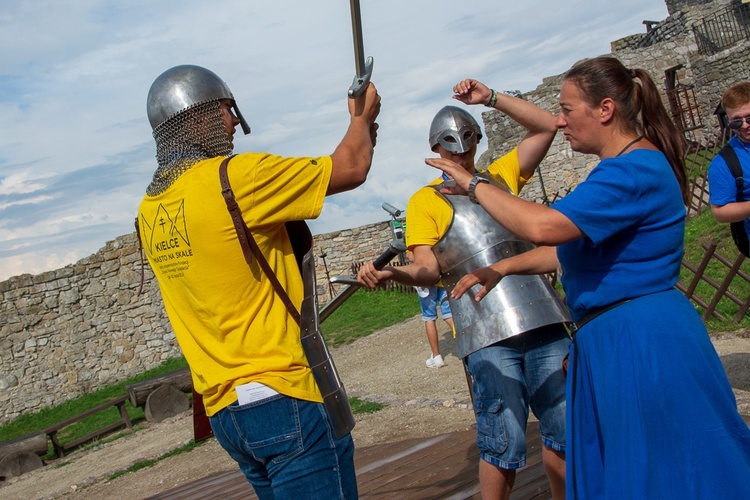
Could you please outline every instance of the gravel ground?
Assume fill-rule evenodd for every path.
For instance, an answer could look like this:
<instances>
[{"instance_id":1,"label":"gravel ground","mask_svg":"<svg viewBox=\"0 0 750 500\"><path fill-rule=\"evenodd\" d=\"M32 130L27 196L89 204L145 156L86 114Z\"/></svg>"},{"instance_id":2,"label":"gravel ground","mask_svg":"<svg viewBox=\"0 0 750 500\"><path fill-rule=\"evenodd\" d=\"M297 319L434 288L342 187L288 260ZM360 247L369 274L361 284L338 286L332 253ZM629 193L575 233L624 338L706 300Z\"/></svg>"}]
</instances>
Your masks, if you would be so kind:
<instances>
[{"instance_id":1,"label":"gravel ground","mask_svg":"<svg viewBox=\"0 0 750 500\"><path fill-rule=\"evenodd\" d=\"M455 343L447 326L440 321L441 349L447 365L439 369L428 369L424 363L430 352L421 319L416 317L331 352L349 395L386 404L386 408L373 414L358 416L353 435L356 446L360 448L372 445L469 429L474 421L466 379L461 362L455 357ZM14 478L0 488L0 497L7 499L46 499L73 498L77 500L111 498L142 499L197 479L236 468L235 464L212 438L194 450L160 461L156 465L109 480L111 474L125 469L137 462L158 457L188 442L193 437L192 412L187 412L107 444L85 451L78 452L18 478ZM727 335L714 340L736 394L740 412L750 419L750 333Z\"/></svg>"}]
</instances>

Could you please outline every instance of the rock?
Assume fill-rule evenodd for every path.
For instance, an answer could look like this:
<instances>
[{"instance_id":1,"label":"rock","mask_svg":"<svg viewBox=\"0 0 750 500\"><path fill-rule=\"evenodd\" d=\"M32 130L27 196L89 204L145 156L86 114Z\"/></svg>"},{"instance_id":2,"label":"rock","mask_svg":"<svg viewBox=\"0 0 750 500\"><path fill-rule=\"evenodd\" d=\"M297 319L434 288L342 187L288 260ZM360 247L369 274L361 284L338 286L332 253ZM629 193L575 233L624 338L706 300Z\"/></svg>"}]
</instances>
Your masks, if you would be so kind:
<instances>
[{"instance_id":1,"label":"rock","mask_svg":"<svg viewBox=\"0 0 750 500\"><path fill-rule=\"evenodd\" d=\"M186 395L179 389L169 384L165 384L160 386L149 394L144 409L145 418L149 421L158 422L170 417L175 416L189 409L190 403Z\"/></svg>"},{"instance_id":2,"label":"rock","mask_svg":"<svg viewBox=\"0 0 750 500\"><path fill-rule=\"evenodd\" d=\"M18 476L42 467L43 463L41 459L36 453L27 451L21 451L6 456L0 460L0 478L5 479Z\"/></svg>"}]
</instances>

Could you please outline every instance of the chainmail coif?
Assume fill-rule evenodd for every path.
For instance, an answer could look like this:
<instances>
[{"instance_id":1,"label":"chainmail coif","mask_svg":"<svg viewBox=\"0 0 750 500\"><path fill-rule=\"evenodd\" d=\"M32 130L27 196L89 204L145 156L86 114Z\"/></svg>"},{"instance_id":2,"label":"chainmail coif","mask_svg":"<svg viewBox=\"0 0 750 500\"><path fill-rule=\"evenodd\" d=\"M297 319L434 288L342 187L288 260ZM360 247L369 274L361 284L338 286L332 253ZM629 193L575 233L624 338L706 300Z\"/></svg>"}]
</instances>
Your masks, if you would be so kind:
<instances>
[{"instance_id":1,"label":"chainmail coif","mask_svg":"<svg viewBox=\"0 0 750 500\"><path fill-rule=\"evenodd\" d=\"M233 148L223 122L218 99L197 103L174 115L155 128L153 134L156 143L158 167L146 191L149 196L155 196L164 192L186 171L203 159L230 155Z\"/></svg>"}]
</instances>

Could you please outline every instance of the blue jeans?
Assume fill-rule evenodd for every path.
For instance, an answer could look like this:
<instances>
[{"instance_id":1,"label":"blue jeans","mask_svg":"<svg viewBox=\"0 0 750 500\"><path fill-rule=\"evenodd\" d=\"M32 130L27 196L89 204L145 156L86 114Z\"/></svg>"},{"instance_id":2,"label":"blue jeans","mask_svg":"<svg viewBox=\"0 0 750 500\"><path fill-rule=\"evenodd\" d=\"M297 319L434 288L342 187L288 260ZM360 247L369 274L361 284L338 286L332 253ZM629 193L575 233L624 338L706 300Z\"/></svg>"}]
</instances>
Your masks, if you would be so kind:
<instances>
[{"instance_id":1,"label":"blue jeans","mask_svg":"<svg viewBox=\"0 0 750 500\"><path fill-rule=\"evenodd\" d=\"M335 437L323 404L299 400L279 394L267 399L240 406L236 402L210 417L211 426L219 443L239 465L241 470L252 485L259 499L279 499L294 498L317 499L355 499L358 495L353 459L354 445L350 434L339 440Z\"/></svg>"},{"instance_id":2,"label":"blue jeans","mask_svg":"<svg viewBox=\"0 0 750 500\"><path fill-rule=\"evenodd\" d=\"M442 317L444 320L452 318L452 314L449 303L446 290L442 287L436 286L429 287L429 295L426 297L419 297L420 304L422 311L422 320L426 322L429 321L436 321L438 317L437 312L437 308L439 304Z\"/></svg>"},{"instance_id":3,"label":"blue jeans","mask_svg":"<svg viewBox=\"0 0 750 500\"><path fill-rule=\"evenodd\" d=\"M562 372L562 361L569 350L570 340L563 325L556 324L529 331L481 349L467 356L466 365L473 380L472 388L477 425L477 444L483 460L503 469L516 469L526 465L526 425L529 414L529 405L539 421L543 445L558 451L565 451L565 378Z\"/></svg>"}]
</instances>

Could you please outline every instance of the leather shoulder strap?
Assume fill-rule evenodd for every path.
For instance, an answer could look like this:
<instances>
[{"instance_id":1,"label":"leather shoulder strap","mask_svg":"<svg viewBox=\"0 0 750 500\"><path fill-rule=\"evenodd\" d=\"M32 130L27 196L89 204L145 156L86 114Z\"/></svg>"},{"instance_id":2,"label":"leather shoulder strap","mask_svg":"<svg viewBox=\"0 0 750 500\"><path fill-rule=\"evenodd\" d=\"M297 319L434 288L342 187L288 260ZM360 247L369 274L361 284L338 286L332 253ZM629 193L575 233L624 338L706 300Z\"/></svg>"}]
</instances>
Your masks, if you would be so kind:
<instances>
[{"instance_id":1,"label":"leather shoulder strap","mask_svg":"<svg viewBox=\"0 0 750 500\"><path fill-rule=\"evenodd\" d=\"M727 143L720 151L719 153L723 158L727 164L731 173L735 179L737 190L736 201L740 202L744 200L743 195L744 181L742 168L736 153L731 145Z\"/></svg>"},{"instance_id":2,"label":"leather shoulder strap","mask_svg":"<svg viewBox=\"0 0 750 500\"><path fill-rule=\"evenodd\" d=\"M265 258L244 221L239 207L237 203L230 185L227 171L229 162L233 156L230 156L222 162L219 169L219 173L222 190L222 195L226 203L229 212L233 221L246 262L251 265L253 256L254 256L274 288L279 297L285 305L290 314L297 324L300 324L300 315L294 305Z\"/></svg>"}]
</instances>

